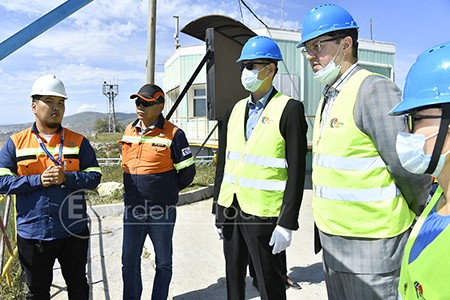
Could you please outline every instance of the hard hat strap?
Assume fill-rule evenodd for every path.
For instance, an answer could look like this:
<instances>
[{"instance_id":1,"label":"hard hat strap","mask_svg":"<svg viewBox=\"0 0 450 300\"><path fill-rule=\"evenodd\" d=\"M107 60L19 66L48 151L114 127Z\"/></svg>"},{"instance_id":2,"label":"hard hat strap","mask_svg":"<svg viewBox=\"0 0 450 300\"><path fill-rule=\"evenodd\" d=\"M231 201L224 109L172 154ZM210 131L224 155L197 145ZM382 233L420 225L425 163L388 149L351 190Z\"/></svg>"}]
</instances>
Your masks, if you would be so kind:
<instances>
[{"instance_id":1,"label":"hard hat strap","mask_svg":"<svg viewBox=\"0 0 450 300\"><path fill-rule=\"evenodd\" d=\"M446 138L449 127L450 121L450 104L444 104L442 107L442 115L439 130L437 137L436 144L435 144L429 165L425 173L432 174L435 170L439 160Z\"/></svg>"}]
</instances>

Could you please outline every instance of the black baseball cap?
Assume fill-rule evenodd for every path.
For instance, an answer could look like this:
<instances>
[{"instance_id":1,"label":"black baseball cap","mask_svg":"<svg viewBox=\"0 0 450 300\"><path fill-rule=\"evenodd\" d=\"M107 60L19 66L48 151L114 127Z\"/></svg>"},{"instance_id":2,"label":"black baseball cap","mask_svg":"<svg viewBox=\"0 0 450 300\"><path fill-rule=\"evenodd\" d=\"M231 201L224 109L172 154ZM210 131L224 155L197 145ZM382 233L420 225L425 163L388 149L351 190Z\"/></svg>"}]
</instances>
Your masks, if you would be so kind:
<instances>
[{"instance_id":1,"label":"black baseball cap","mask_svg":"<svg viewBox=\"0 0 450 300\"><path fill-rule=\"evenodd\" d=\"M138 97L143 100L150 102L156 101L163 102L164 102L164 98L165 96L163 91L159 86L152 84L145 84L145 85L141 87L137 93L130 96L130 100Z\"/></svg>"}]
</instances>

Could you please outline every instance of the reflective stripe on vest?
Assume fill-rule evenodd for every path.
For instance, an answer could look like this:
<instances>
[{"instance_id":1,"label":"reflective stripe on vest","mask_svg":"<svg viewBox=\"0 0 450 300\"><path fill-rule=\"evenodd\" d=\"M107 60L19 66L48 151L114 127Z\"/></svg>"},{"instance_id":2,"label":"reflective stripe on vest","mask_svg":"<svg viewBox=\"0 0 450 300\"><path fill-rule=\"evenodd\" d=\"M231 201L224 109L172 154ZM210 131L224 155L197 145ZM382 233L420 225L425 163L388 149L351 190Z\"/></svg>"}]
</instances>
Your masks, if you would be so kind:
<instances>
[{"instance_id":1,"label":"reflective stripe on vest","mask_svg":"<svg viewBox=\"0 0 450 300\"><path fill-rule=\"evenodd\" d=\"M43 150L35 136L34 132L32 132L32 128L28 128L18 133L14 134L11 138L16 148L15 150L17 163L17 174L18 176L42 173L49 165L54 165L53 161L48 159L47 153ZM80 164L79 155L80 147L84 139L83 136L64 127L64 142L62 154L62 164L66 172L76 172L80 171ZM49 154L53 156L53 158L58 159L60 148L60 144L59 143L62 132L58 130L56 138L49 141L45 146ZM93 170L100 173L100 168L97 170Z\"/></svg>"},{"instance_id":2,"label":"reflective stripe on vest","mask_svg":"<svg viewBox=\"0 0 450 300\"><path fill-rule=\"evenodd\" d=\"M380 156L374 157L343 157L331 155L323 154L315 154L314 159L315 165L319 166L333 169L348 170L362 170L371 168L375 168L386 167L384 162Z\"/></svg>"},{"instance_id":3,"label":"reflective stripe on vest","mask_svg":"<svg viewBox=\"0 0 450 300\"><path fill-rule=\"evenodd\" d=\"M275 191L284 191L286 186L286 182L282 181L259 180L246 178L239 178L237 184L238 182L238 185L243 187L262 190ZM228 174L224 174L223 181L227 183L234 184L236 183L236 177L232 175Z\"/></svg>"},{"instance_id":4,"label":"reflective stripe on vest","mask_svg":"<svg viewBox=\"0 0 450 300\"><path fill-rule=\"evenodd\" d=\"M13 173L7 168L0 168L0 176L15 176L17 175Z\"/></svg>"},{"instance_id":5,"label":"reflective stripe on vest","mask_svg":"<svg viewBox=\"0 0 450 300\"><path fill-rule=\"evenodd\" d=\"M36 148L33 148L16 149L16 156L19 160L23 157L35 156L46 155L46 154L40 146ZM63 154L64 156L71 155L78 155L80 150L79 147L63 147ZM47 147L47 151L48 150L50 154L57 157L59 153L59 146L57 147Z\"/></svg>"},{"instance_id":6,"label":"reflective stripe on vest","mask_svg":"<svg viewBox=\"0 0 450 300\"><path fill-rule=\"evenodd\" d=\"M97 172L101 174L102 172L100 167L89 167L91 168L87 168L83 170L80 171L82 172Z\"/></svg>"},{"instance_id":7,"label":"reflective stripe on vest","mask_svg":"<svg viewBox=\"0 0 450 300\"><path fill-rule=\"evenodd\" d=\"M419 218L414 226L404 250L404 254L400 274L398 289L399 294L404 299L448 299L450 294L450 286L448 282L448 271L450 268L450 256L449 252L450 244L450 227L448 226L424 248L418 257L410 263L408 263L412 248L418 236L427 217L432 211L443 194L443 189L439 186L432 198Z\"/></svg>"},{"instance_id":8,"label":"reflective stripe on vest","mask_svg":"<svg viewBox=\"0 0 450 300\"><path fill-rule=\"evenodd\" d=\"M336 98L329 114L329 118L322 129L320 124L323 99L319 105L316 115L313 138L313 213L316 224L321 231L333 235L368 238L387 238L396 236L409 228L414 218L414 214L409 208L407 203L395 183L372 141L366 134L360 131L355 122L353 112L358 92L362 83L368 76L377 75L364 70L360 70L350 77Z\"/></svg>"},{"instance_id":9,"label":"reflective stripe on vest","mask_svg":"<svg viewBox=\"0 0 450 300\"><path fill-rule=\"evenodd\" d=\"M124 135L122 138L121 142L130 143L154 143L163 144L168 147L170 147L172 142L171 140L167 138L163 138L156 136L139 136L141 135L136 136L132 136Z\"/></svg>"},{"instance_id":10,"label":"reflective stripe on vest","mask_svg":"<svg viewBox=\"0 0 450 300\"><path fill-rule=\"evenodd\" d=\"M356 202L367 202L386 201L386 199L391 199L401 193L395 184L391 184L390 186L384 187L365 189L348 189L331 188L326 186L322 186L316 185L315 188L315 193L314 193L316 197L324 198L330 200L334 200Z\"/></svg>"},{"instance_id":11,"label":"reflective stripe on vest","mask_svg":"<svg viewBox=\"0 0 450 300\"><path fill-rule=\"evenodd\" d=\"M263 166L277 168L287 168L287 162L285 158L273 158L254 155L248 154L244 154L243 156L243 160L245 163ZM242 153L238 152L227 152L225 157L229 160L234 160L238 161Z\"/></svg>"},{"instance_id":12,"label":"reflective stripe on vest","mask_svg":"<svg viewBox=\"0 0 450 300\"><path fill-rule=\"evenodd\" d=\"M134 122L128 125L121 140L119 142L122 146L122 167L125 173L138 175L147 174L155 174L170 171L175 169L180 170L194 163L193 159L187 159L175 165L172 159L171 150L172 140L178 128L174 125L166 120L164 120L163 129L156 127L142 136L137 130Z\"/></svg>"},{"instance_id":13,"label":"reflective stripe on vest","mask_svg":"<svg viewBox=\"0 0 450 300\"><path fill-rule=\"evenodd\" d=\"M280 212L287 179L287 163L285 155L285 142L279 130L281 116L287 103L290 98L281 94L277 93L269 102L258 120L249 140L245 140L245 113L249 99L244 99L238 102L233 109L228 122L227 144L224 175L220 190L218 204L229 208L233 201L233 195L236 194L241 209L246 213L262 217L271 217L278 216Z\"/></svg>"},{"instance_id":14,"label":"reflective stripe on vest","mask_svg":"<svg viewBox=\"0 0 450 300\"><path fill-rule=\"evenodd\" d=\"M387 199L391 199L397 197L401 193L394 182L391 185L383 187L376 187L368 189L357 189L345 188L347 189L332 188L325 186L315 185L315 195L318 197L325 198L331 200L339 200L357 202L362 202L383 201ZM373 169L387 167L380 156L364 158L358 157L342 157L323 154L314 154L314 162L316 166L325 167L325 168L343 170L354 170L352 171Z\"/></svg>"}]
</instances>

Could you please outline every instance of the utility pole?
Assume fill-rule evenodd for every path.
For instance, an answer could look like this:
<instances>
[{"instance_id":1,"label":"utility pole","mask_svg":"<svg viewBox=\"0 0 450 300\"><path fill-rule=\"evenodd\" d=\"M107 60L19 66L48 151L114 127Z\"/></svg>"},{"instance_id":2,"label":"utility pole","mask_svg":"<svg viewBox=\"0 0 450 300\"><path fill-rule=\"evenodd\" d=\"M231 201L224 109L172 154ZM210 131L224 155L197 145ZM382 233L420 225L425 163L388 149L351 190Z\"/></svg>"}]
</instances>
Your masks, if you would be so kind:
<instances>
[{"instance_id":1,"label":"utility pole","mask_svg":"<svg viewBox=\"0 0 450 300\"><path fill-rule=\"evenodd\" d=\"M148 38L147 61L147 65L146 63L147 71L147 83L154 84L155 66L155 51L156 29L156 14L157 0L149 0L148 21Z\"/></svg>"}]
</instances>

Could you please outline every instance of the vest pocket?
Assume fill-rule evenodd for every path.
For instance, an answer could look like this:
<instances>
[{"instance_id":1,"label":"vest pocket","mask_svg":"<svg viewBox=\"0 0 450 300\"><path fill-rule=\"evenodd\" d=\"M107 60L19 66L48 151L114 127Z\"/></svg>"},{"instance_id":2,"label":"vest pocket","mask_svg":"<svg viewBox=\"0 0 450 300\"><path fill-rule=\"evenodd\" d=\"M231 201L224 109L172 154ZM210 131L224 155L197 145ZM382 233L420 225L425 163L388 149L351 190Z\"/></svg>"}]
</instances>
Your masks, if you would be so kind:
<instances>
[{"instance_id":1,"label":"vest pocket","mask_svg":"<svg viewBox=\"0 0 450 300\"><path fill-rule=\"evenodd\" d=\"M63 163L64 169L65 171L70 172L75 172L80 171L79 160L80 159L64 159Z\"/></svg>"},{"instance_id":2,"label":"vest pocket","mask_svg":"<svg viewBox=\"0 0 450 300\"><path fill-rule=\"evenodd\" d=\"M23 175L27 175L40 173L40 169L37 163L38 161L37 157L35 156L30 156L28 157L18 157L17 159L18 175L22 176Z\"/></svg>"}]
</instances>

